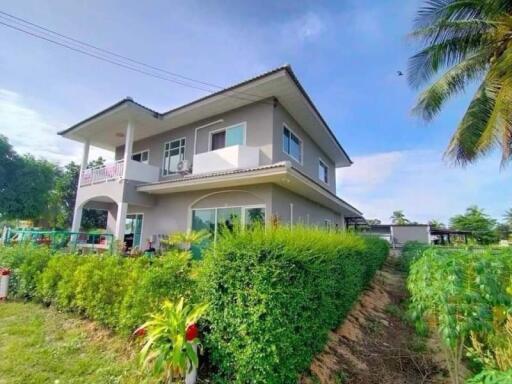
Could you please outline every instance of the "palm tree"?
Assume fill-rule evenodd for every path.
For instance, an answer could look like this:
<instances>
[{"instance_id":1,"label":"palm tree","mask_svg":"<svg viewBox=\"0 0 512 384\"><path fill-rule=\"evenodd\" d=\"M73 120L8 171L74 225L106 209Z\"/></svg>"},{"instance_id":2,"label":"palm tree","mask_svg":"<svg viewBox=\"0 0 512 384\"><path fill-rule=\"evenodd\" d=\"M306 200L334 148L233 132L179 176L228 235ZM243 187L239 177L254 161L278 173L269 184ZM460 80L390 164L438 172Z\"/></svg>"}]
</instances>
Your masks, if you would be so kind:
<instances>
[{"instance_id":1,"label":"palm tree","mask_svg":"<svg viewBox=\"0 0 512 384\"><path fill-rule=\"evenodd\" d=\"M503 216L505 223L512 227L512 208L510 209L508 209Z\"/></svg>"},{"instance_id":2,"label":"palm tree","mask_svg":"<svg viewBox=\"0 0 512 384\"><path fill-rule=\"evenodd\" d=\"M408 76L410 84L416 88L433 81L420 95L414 111L428 121L434 118L449 98L457 94L463 93L470 83L478 82L478 87L448 146L445 155L459 165L467 165L496 148L500 148L502 155L502 167L511 158L512 150L512 0L427 0L418 12L412 37L421 42L423 49L410 58Z\"/></svg>"},{"instance_id":3,"label":"palm tree","mask_svg":"<svg viewBox=\"0 0 512 384\"><path fill-rule=\"evenodd\" d=\"M434 219L432 220L431 220L427 223L433 228L440 228L438 229L446 228L445 224L438 220Z\"/></svg>"},{"instance_id":4,"label":"palm tree","mask_svg":"<svg viewBox=\"0 0 512 384\"><path fill-rule=\"evenodd\" d=\"M404 212L401 210L397 210L393 212L391 217L390 218L393 224L403 225L406 224L410 223L410 222L405 216Z\"/></svg>"}]
</instances>

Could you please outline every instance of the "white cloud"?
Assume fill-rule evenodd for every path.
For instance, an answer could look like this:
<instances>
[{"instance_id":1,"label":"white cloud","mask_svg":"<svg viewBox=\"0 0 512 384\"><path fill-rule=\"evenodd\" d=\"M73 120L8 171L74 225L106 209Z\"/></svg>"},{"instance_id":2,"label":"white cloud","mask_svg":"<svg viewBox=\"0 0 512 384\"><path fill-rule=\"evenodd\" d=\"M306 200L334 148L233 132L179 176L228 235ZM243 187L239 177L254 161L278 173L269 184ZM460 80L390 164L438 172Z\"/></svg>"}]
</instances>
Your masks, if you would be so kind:
<instances>
[{"instance_id":1,"label":"white cloud","mask_svg":"<svg viewBox=\"0 0 512 384\"><path fill-rule=\"evenodd\" d=\"M500 218L504 211L512 205L512 187L510 181L512 174L511 169L499 172L499 161L496 156L491 156L466 169L450 166L442 160L442 152L431 150L410 150L373 154L354 158L354 164L351 168L337 170L338 194L364 212L367 218L378 218L387 223L393 210L403 209L407 217L418 222L425 222L431 219L439 219L447 222L450 217L465 210L469 205L476 204L480 206L496 218Z\"/></svg>"},{"instance_id":2,"label":"white cloud","mask_svg":"<svg viewBox=\"0 0 512 384\"><path fill-rule=\"evenodd\" d=\"M292 20L285 25L283 29L284 38L291 36L296 36L297 39L302 42L312 41L318 38L327 28L325 20L319 14L312 12L308 12Z\"/></svg>"},{"instance_id":3,"label":"white cloud","mask_svg":"<svg viewBox=\"0 0 512 384\"><path fill-rule=\"evenodd\" d=\"M30 154L38 158L43 158L57 163L64 164L70 161L74 161L79 162L81 157L81 145L56 135L58 131L64 128L64 124L59 124L53 123L41 113L31 107L23 97L17 93L6 89L0 89L0 134L5 135L18 153L26 154ZM110 153L97 149L91 151L90 158L94 158L98 156L111 157Z\"/></svg>"}]
</instances>

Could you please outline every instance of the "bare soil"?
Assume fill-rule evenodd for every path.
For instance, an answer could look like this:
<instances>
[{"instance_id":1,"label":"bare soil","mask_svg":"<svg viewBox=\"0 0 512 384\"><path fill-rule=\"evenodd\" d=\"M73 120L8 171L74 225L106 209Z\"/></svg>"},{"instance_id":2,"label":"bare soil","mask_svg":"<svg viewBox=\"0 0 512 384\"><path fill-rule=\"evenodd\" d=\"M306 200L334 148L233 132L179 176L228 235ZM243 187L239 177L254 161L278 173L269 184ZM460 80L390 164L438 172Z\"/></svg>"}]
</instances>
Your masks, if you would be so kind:
<instances>
[{"instance_id":1,"label":"bare soil","mask_svg":"<svg viewBox=\"0 0 512 384\"><path fill-rule=\"evenodd\" d=\"M319 383L326 384L387 384L444 383L446 375L436 351L432 350L432 341L418 336L404 316L404 309L407 296L404 276L396 268L395 258L391 256L382 269L378 272L369 288L365 291L344 322L334 331L330 333L328 342L323 352L316 357L311 366L309 374L301 377L301 384Z\"/></svg>"}]
</instances>

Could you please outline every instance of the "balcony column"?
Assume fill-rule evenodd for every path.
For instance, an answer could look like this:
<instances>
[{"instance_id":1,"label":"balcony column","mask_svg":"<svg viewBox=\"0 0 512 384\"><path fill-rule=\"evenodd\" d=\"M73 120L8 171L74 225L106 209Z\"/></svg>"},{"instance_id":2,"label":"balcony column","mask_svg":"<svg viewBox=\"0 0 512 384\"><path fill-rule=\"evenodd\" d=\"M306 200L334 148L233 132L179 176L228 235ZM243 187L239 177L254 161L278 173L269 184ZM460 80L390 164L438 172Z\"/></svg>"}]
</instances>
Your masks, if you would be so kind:
<instances>
[{"instance_id":1,"label":"balcony column","mask_svg":"<svg viewBox=\"0 0 512 384\"><path fill-rule=\"evenodd\" d=\"M125 139L124 156L123 179L126 179L127 173L128 164L132 157L133 144L134 128L132 121L128 121L126 129Z\"/></svg>"},{"instance_id":2,"label":"balcony column","mask_svg":"<svg viewBox=\"0 0 512 384\"><path fill-rule=\"evenodd\" d=\"M81 184L82 174L86 170L88 165L90 145L90 141L86 140L83 147L81 163L78 183L77 190L77 195ZM83 208L79 205L78 200L75 203L74 211L71 230L73 232L79 232L81 224L82 212Z\"/></svg>"},{"instance_id":3,"label":"balcony column","mask_svg":"<svg viewBox=\"0 0 512 384\"><path fill-rule=\"evenodd\" d=\"M123 242L124 242L125 229L127 212L128 204L123 202L119 202L118 204L117 202L117 211L115 227L115 236L116 240Z\"/></svg>"}]
</instances>

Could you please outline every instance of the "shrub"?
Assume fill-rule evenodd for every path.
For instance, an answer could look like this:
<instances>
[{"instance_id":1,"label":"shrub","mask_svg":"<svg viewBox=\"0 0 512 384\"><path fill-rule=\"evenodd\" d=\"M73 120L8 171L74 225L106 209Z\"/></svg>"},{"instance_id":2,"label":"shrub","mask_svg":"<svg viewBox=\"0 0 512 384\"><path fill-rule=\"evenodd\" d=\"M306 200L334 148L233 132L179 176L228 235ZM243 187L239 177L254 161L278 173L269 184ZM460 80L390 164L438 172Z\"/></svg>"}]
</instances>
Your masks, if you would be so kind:
<instances>
[{"instance_id":1,"label":"shrub","mask_svg":"<svg viewBox=\"0 0 512 384\"><path fill-rule=\"evenodd\" d=\"M194 282L191 276L192 264L189 252L173 251L159 258L153 259L144 257L136 258L127 258L119 256L78 255L58 254L52 257L43 273L37 279L37 297L46 303L56 305L59 309L77 312L123 333L128 333L147 320L148 314L153 311L166 299L175 299L182 296L190 300L195 295Z\"/></svg>"},{"instance_id":2,"label":"shrub","mask_svg":"<svg viewBox=\"0 0 512 384\"><path fill-rule=\"evenodd\" d=\"M158 309L164 299L175 300L183 296L188 303L195 296L195 281L191 278L193 265L189 252L173 251L163 256L154 260L152 264L141 270L136 271L135 281L127 289L120 308L120 328L128 331L133 329L141 324L146 320L148 313L153 312Z\"/></svg>"},{"instance_id":3,"label":"shrub","mask_svg":"<svg viewBox=\"0 0 512 384\"><path fill-rule=\"evenodd\" d=\"M348 312L361 291L388 255L388 247L384 241L373 238L364 239L352 234L295 227L291 229L280 227L272 230L260 228L231 235L226 234L218 240L215 248L206 250L203 269L200 278L200 286L203 299L211 305L207 315L210 331L205 341L222 381L238 383L287 383L296 382L299 374L307 368L315 354L322 349L327 339L328 331L336 327Z\"/></svg>"},{"instance_id":4,"label":"shrub","mask_svg":"<svg viewBox=\"0 0 512 384\"><path fill-rule=\"evenodd\" d=\"M0 266L9 268L12 272L9 283L9 295L12 297L27 299L34 297L36 293L36 283L42 271L43 271L50 259L52 254L51 250L45 246L37 246L30 244L21 244L11 247L0 247Z\"/></svg>"},{"instance_id":5,"label":"shrub","mask_svg":"<svg viewBox=\"0 0 512 384\"><path fill-rule=\"evenodd\" d=\"M415 241L409 241L405 243L400 256L399 263L399 269L404 272L409 273L410 265L423 254L424 251L429 248L429 245L427 244Z\"/></svg>"},{"instance_id":6,"label":"shrub","mask_svg":"<svg viewBox=\"0 0 512 384\"><path fill-rule=\"evenodd\" d=\"M512 297L507 289L512 273L512 259L509 251L484 251L474 252L466 250L447 251L433 248L425 251L422 257L415 261L411 266L407 284L411 297L410 312L418 324L438 333L446 350L447 361L453 383L459 383L460 363L466 348L472 344L474 355L482 362L489 364L489 358L496 360L496 366L500 366L497 357L507 354L507 348L501 349L501 342L505 336L505 330L500 331L500 327L505 326L507 321L506 313L512 309Z\"/></svg>"}]
</instances>

